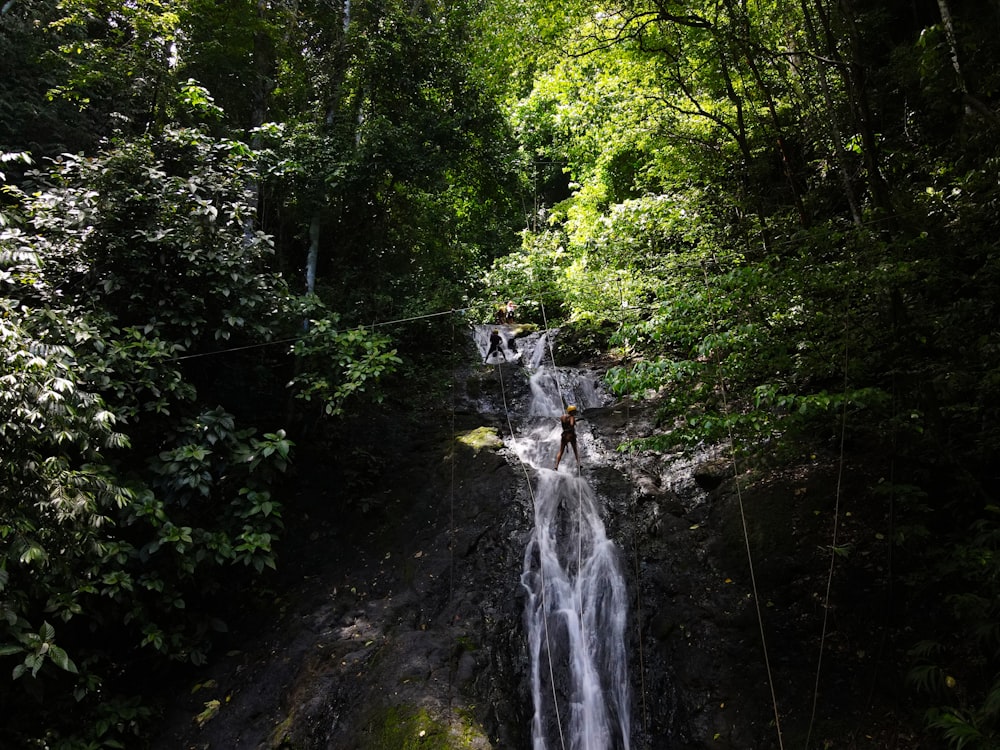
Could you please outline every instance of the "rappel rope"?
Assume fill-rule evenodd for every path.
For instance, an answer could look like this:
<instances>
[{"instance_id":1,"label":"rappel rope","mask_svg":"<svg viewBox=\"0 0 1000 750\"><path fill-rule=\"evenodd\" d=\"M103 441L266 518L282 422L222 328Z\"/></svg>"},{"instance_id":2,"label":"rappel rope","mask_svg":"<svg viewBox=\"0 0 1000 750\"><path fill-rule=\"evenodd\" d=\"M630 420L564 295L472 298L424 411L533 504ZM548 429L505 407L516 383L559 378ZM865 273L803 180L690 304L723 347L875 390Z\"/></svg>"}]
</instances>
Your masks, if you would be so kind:
<instances>
[{"instance_id":1,"label":"rappel rope","mask_svg":"<svg viewBox=\"0 0 1000 750\"><path fill-rule=\"evenodd\" d=\"M582 570L583 524L582 506L583 502L583 489L582 484L578 484L578 543L577 576L576 583L579 608L577 613L582 636L586 640L584 632L585 621L584 617L582 592L581 588ZM553 369L553 379L555 383L561 406L565 409L567 402L563 395L562 388L558 375L558 367L555 360L551 337L543 302L539 301L540 310L542 314L545 339ZM582 468L577 454L578 446L574 446L574 457L577 463L577 477L582 476Z\"/></svg>"},{"instance_id":2,"label":"rappel rope","mask_svg":"<svg viewBox=\"0 0 1000 750\"><path fill-rule=\"evenodd\" d=\"M555 360L550 331L548 326L544 303L539 301L540 310L542 314L545 339L553 369L553 376L561 406L565 408L567 403L562 391L562 387L558 377L558 368ZM583 495L582 486L578 486L578 549L577 582L579 586L582 563L582 541L583 533L582 500ZM578 614L582 631L584 621L583 616L583 606L582 597L577 596L581 606ZM577 475L582 476L582 468L577 454L578 446L574 451L574 457L577 462Z\"/></svg>"},{"instance_id":3,"label":"rappel rope","mask_svg":"<svg viewBox=\"0 0 1000 750\"><path fill-rule=\"evenodd\" d=\"M763 618L753 563L753 559L739 476L739 472L734 447L734 436L731 422L727 420L730 448L730 454L734 475L734 480L740 515L755 609L760 635L764 661L770 693L779 748L783 750L784 746L777 700L766 640ZM717 372L724 414L729 414L728 397L724 378L719 366ZM711 310L713 302L707 271L702 267L709 307ZM718 338L717 322L713 313L712 322L713 334Z\"/></svg>"},{"instance_id":4,"label":"rappel rope","mask_svg":"<svg viewBox=\"0 0 1000 750\"><path fill-rule=\"evenodd\" d=\"M847 417L847 400L849 354L848 323L845 319L844 356L844 395L841 416L841 429L839 445L839 462L835 496L833 525L829 566L823 604L823 614L810 718L804 749L808 750L816 716L825 643L827 637L832 583L836 558L840 516L840 507L844 466L844 457ZM845 317L849 315L849 295L845 299Z\"/></svg>"},{"instance_id":5,"label":"rappel rope","mask_svg":"<svg viewBox=\"0 0 1000 750\"><path fill-rule=\"evenodd\" d=\"M635 520L633 517L632 532L632 543L634 555L636 590L636 627L638 647L640 688L643 723L643 731L648 735L648 714L646 694L642 616L641 570L640 566L639 549L635 527ZM625 404L626 412L625 423L627 436L631 418L631 373L626 381L628 385ZM629 453L630 461L634 460L634 446L630 440ZM626 339L625 352L627 357L627 341ZM632 372L634 373L634 364Z\"/></svg>"},{"instance_id":6,"label":"rappel rope","mask_svg":"<svg viewBox=\"0 0 1000 750\"><path fill-rule=\"evenodd\" d=\"M548 623L548 618L545 614L545 595L546 587L544 575L544 567L539 549L539 574L541 594L542 618L546 644L546 658L550 674L550 684L552 692L553 704L562 750L566 750L566 746L556 690ZM497 363L503 405L508 428L512 441L516 438L511 420L507 401L502 367ZM535 495L528 472L523 460L518 456L518 461L523 471L533 509L536 505Z\"/></svg>"},{"instance_id":7,"label":"rappel rope","mask_svg":"<svg viewBox=\"0 0 1000 750\"><path fill-rule=\"evenodd\" d=\"M567 404L562 392L562 387L558 377L558 367L557 367L552 346L550 331L548 326L544 304L539 300L539 304L543 320L544 334L545 343L548 349L553 371L553 379L561 405L564 409Z\"/></svg>"},{"instance_id":8,"label":"rappel rope","mask_svg":"<svg viewBox=\"0 0 1000 750\"><path fill-rule=\"evenodd\" d=\"M454 512L455 508L456 460L455 431L456 419L456 379L452 376L451 403L451 418L450 425L452 440L451 444L450 499L449 532L449 601L451 601L454 593L454 574L455 568L454 559L455 537L455 523ZM455 346L455 321L452 317L451 334L452 356L451 366L454 366Z\"/></svg>"}]
</instances>

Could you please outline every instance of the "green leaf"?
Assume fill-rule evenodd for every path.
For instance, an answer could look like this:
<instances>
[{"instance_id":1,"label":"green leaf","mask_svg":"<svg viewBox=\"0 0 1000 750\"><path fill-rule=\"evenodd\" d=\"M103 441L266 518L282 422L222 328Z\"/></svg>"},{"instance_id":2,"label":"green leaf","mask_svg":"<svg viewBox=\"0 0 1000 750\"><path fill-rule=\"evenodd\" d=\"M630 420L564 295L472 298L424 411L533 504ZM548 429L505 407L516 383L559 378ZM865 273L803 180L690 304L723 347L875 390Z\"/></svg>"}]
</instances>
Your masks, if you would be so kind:
<instances>
[{"instance_id":1,"label":"green leaf","mask_svg":"<svg viewBox=\"0 0 1000 750\"><path fill-rule=\"evenodd\" d=\"M58 667L66 671L73 673L78 673L77 667L62 648L57 646L52 646L49 650L49 656Z\"/></svg>"}]
</instances>

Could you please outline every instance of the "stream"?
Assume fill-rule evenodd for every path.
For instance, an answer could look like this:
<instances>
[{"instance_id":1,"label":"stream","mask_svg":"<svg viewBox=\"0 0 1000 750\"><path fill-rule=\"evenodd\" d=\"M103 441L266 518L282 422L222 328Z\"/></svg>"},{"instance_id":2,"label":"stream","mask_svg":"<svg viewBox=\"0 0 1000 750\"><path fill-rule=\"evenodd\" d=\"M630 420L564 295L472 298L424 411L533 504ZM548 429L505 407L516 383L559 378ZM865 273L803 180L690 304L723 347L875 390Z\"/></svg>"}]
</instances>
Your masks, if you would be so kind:
<instances>
[{"instance_id":1,"label":"stream","mask_svg":"<svg viewBox=\"0 0 1000 750\"><path fill-rule=\"evenodd\" d=\"M590 380L545 364L546 354L551 362L551 332L527 338L518 348L515 362L528 371L531 396L522 414L505 402L513 446L531 486L535 525L525 549L521 584L526 594L524 619L528 650L533 711L531 733L533 750L556 748L576 750L627 750L630 746L629 683L626 652L627 592L618 549L606 534L599 501L583 470L587 460L586 409L603 405ZM568 447L558 471L552 468L562 434L559 419L565 405L573 403L581 411L577 428L581 464L577 464L572 449ZM488 351L490 326L476 331L481 353ZM511 365L498 363L501 380ZM512 427L515 416L520 428Z\"/></svg>"}]
</instances>

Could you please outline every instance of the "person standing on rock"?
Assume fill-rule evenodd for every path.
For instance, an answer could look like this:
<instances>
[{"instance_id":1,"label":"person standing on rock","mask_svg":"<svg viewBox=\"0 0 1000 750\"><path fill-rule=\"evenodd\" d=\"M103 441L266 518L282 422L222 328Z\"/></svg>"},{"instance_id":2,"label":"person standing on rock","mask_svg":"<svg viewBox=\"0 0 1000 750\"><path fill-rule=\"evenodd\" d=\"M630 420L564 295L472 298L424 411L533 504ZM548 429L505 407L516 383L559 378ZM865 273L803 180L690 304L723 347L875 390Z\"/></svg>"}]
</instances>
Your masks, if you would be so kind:
<instances>
[{"instance_id":1,"label":"person standing on rock","mask_svg":"<svg viewBox=\"0 0 1000 750\"><path fill-rule=\"evenodd\" d=\"M577 446L576 432L575 428L577 407L572 404L566 407L566 413L560 417L561 426L562 428L560 446L555 463L555 470L557 470L565 449L567 445L571 445L579 467L580 461Z\"/></svg>"},{"instance_id":2,"label":"person standing on rock","mask_svg":"<svg viewBox=\"0 0 1000 750\"><path fill-rule=\"evenodd\" d=\"M499 353L506 362L506 356L503 350L503 339L499 332L499 329L493 329L493 330L490 336L490 345L488 351L484 360L484 364L488 363L490 356L495 352Z\"/></svg>"}]
</instances>

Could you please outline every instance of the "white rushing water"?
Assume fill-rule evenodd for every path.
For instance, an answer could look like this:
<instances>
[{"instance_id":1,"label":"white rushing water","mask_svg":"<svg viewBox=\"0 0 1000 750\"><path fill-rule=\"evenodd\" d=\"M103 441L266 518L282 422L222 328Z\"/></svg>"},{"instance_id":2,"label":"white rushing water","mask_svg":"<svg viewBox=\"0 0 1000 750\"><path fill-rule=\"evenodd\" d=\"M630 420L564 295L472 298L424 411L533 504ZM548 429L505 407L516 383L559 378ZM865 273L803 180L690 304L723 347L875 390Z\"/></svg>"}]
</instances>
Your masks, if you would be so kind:
<instances>
[{"instance_id":1,"label":"white rushing water","mask_svg":"<svg viewBox=\"0 0 1000 750\"><path fill-rule=\"evenodd\" d=\"M592 382L544 365L548 352L547 334L524 342L518 363L530 373L531 398L527 413L519 422L524 425L512 443L521 461L536 470L533 482L534 530L525 551L521 582L527 594L524 617L531 663L531 687L534 709L532 724L533 750L627 750L630 746L629 691L625 639L627 596L617 549L606 534L597 497L580 473L571 447L564 453L558 473L553 467L560 440L559 416L563 413L563 402L574 402L584 413L578 428L581 460L585 462L586 407L599 404Z\"/></svg>"}]
</instances>

